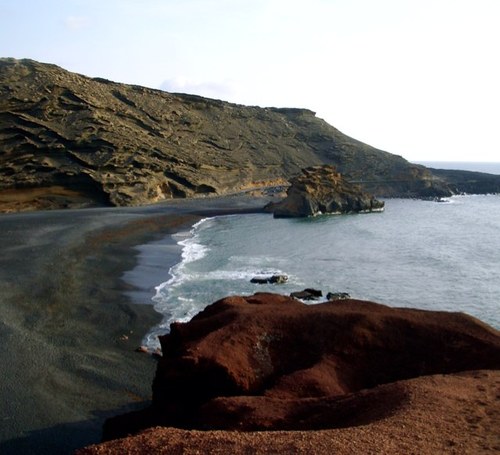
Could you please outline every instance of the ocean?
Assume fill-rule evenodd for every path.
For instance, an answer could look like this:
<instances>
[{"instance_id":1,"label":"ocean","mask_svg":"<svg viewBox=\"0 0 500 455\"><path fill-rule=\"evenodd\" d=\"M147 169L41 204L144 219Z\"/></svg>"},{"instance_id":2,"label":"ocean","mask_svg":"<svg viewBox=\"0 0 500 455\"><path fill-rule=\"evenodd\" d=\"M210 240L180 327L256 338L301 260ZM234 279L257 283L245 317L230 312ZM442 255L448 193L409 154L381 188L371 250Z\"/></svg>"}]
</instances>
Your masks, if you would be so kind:
<instances>
[{"instance_id":1,"label":"ocean","mask_svg":"<svg viewBox=\"0 0 500 455\"><path fill-rule=\"evenodd\" d=\"M171 321L187 321L209 304L227 295L249 295L262 290L286 294L306 288L315 288L327 292L348 292L352 298L369 300L395 307L410 307L423 309L467 312L500 330L500 199L500 195L472 195L451 197L442 202L387 198L384 212L352 215L328 215L307 219L275 219L269 214L230 215L203 219L187 231L176 234L175 239L182 248L182 259L168 271L168 279L156 287L156 293L152 298L156 310L163 314L163 321L146 335L143 343L153 350L158 346L157 336L167 332ZM252 284L250 278L270 276L274 274L285 274L290 278L286 284Z\"/></svg>"}]
</instances>

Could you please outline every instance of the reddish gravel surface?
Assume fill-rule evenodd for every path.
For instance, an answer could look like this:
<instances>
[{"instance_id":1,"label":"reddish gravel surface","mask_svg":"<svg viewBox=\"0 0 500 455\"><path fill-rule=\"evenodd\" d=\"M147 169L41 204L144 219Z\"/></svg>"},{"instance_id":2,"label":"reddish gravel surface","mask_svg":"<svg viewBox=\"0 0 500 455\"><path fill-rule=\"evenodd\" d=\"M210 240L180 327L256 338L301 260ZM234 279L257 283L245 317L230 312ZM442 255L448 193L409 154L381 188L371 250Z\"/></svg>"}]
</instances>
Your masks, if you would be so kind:
<instances>
[{"instance_id":1,"label":"reddish gravel surface","mask_svg":"<svg viewBox=\"0 0 500 455\"><path fill-rule=\"evenodd\" d=\"M376 303L353 300L307 305L281 295L260 293L247 297L228 297L208 307L188 323L173 324L169 335L161 337L163 356L159 362L153 386L153 403L150 408L108 419L103 436L113 441L89 448L80 453L354 453L432 454L441 453L493 453L500 450L500 336L498 331L465 314L390 308ZM148 428L156 427L132 437L118 439Z\"/></svg>"},{"instance_id":2,"label":"reddish gravel surface","mask_svg":"<svg viewBox=\"0 0 500 455\"><path fill-rule=\"evenodd\" d=\"M325 454L441 454L476 454L500 452L500 371L489 371L484 370L450 375L436 375L380 386L389 390L398 389L406 395L401 406L390 415L366 425L337 429L313 431L242 432L230 431L189 431L172 428L156 427L133 437L112 441L80 450L78 454L248 454L292 453Z\"/></svg>"}]
</instances>

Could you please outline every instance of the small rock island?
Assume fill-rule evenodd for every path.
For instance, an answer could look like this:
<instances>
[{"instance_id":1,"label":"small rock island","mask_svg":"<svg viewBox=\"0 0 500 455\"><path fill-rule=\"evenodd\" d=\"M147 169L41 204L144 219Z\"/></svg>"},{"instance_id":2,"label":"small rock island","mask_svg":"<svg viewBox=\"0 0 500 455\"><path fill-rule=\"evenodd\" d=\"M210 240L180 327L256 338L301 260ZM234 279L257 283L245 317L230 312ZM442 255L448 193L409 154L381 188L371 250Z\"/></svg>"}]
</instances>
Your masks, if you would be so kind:
<instances>
[{"instance_id":1,"label":"small rock island","mask_svg":"<svg viewBox=\"0 0 500 455\"><path fill-rule=\"evenodd\" d=\"M266 207L267 211L273 212L275 218L292 217L302 217L315 216L321 214L337 214L382 211L384 207L384 202L377 200L371 195L365 192L357 185L348 181L331 165L309 167L303 170L302 174L292 179L285 199L279 202L270 204Z\"/></svg>"}]
</instances>

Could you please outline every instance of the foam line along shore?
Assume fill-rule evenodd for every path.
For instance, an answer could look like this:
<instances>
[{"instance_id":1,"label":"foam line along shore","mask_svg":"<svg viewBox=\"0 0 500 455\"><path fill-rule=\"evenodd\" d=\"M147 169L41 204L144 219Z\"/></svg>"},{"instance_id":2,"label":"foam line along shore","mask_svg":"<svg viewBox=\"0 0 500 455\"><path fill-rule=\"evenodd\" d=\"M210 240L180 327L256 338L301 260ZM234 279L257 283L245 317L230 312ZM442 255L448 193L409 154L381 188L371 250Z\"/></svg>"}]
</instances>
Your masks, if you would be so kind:
<instances>
[{"instance_id":1,"label":"foam line along shore","mask_svg":"<svg viewBox=\"0 0 500 455\"><path fill-rule=\"evenodd\" d=\"M150 399L150 385L156 363L148 356L142 356L134 352L146 332L162 318L150 305L141 305L128 297L127 293L136 289L122 279L123 274L137 265L138 253L135 247L160 240L180 230L187 229L200 219L208 215L260 209L266 201L248 198L215 198L191 201L176 201L144 207L54 211L1 215L0 221L0 308L2 315L0 327L0 361L3 366L0 387L0 453L67 453L75 448L99 441L103 422L106 417Z\"/></svg>"}]
</instances>

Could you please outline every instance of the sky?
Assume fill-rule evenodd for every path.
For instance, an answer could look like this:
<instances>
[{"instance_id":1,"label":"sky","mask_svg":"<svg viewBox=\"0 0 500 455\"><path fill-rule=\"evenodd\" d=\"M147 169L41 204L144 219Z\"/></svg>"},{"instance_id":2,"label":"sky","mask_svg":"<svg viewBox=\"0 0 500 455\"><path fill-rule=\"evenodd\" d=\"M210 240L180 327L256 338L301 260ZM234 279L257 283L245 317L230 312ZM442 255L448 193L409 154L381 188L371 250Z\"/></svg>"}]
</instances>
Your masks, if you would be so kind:
<instances>
[{"instance_id":1,"label":"sky","mask_svg":"<svg viewBox=\"0 0 500 455\"><path fill-rule=\"evenodd\" d=\"M247 105L307 108L346 134L380 149L402 156L411 161L474 161L499 162L500 96L500 0L60 0L0 0L0 56L31 59L54 64L81 74L176 92L191 93Z\"/></svg>"}]
</instances>

